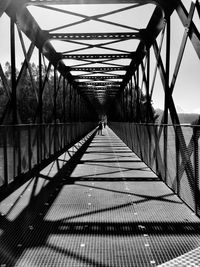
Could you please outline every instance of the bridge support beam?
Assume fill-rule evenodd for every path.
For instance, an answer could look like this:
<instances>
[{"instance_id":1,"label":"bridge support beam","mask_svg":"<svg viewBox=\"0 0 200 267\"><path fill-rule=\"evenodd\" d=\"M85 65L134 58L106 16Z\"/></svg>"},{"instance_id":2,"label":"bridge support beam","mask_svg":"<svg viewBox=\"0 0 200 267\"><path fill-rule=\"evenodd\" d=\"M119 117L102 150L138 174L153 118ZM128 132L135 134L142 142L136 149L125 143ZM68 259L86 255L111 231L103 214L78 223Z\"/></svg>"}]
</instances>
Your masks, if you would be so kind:
<instances>
[{"instance_id":1,"label":"bridge support beam","mask_svg":"<svg viewBox=\"0 0 200 267\"><path fill-rule=\"evenodd\" d=\"M11 80L12 90L11 99L12 117L12 123L15 124L17 123L17 94L16 89L17 91L16 80L16 58L15 41L15 24L13 18L11 18L10 23L10 31L11 49Z\"/></svg>"}]
</instances>

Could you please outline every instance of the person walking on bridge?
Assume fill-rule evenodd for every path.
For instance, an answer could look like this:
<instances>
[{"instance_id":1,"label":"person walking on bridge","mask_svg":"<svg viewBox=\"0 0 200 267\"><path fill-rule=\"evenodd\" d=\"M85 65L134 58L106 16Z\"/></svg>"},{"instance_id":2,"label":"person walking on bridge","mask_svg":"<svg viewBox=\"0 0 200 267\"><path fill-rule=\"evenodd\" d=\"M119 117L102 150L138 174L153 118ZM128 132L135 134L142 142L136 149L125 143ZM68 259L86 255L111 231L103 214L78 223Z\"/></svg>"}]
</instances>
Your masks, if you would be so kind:
<instances>
[{"instance_id":1,"label":"person walking on bridge","mask_svg":"<svg viewBox=\"0 0 200 267\"><path fill-rule=\"evenodd\" d=\"M97 135L98 133L98 135L102 135L102 133L103 125L101 121L100 121L98 125Z\"/></svg>"}]
</instances>

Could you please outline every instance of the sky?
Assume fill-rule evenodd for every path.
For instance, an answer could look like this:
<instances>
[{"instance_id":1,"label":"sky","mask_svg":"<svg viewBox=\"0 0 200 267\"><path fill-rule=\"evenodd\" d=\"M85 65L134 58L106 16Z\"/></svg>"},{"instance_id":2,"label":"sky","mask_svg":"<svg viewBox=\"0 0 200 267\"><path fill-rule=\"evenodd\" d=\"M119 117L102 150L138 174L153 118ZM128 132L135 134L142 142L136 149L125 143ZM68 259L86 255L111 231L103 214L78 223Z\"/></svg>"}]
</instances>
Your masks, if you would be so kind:
<instances>
[{"instance_id":1,"label":"sky","mask_svg":"<svg viewBox=\"0 0 200 267\"><path fill-rule=\"evenodd\" d=\"M185 51L173 94L173 98L178 112L187 112L200 113L200 61L189 39ZM174 12L171 18L172 22L171 37L171 54L170 79L172 77L182 38L184 33L184 29L176 13ZM6 61L10 61L9 27L9 18L4 14L0 19L0 35L1 37L0 62L3 68ZM164 94L159 74L158 72L152 98L154 108L159 108L163 109L164 103ZM43 19L44 10L42 10L40 14L36 9L37 19L43 22L43 27L48 29L54 27L55 23L50 16ZM17 60L18 69L23 59L23 53L21 47L20 49L19 41L16 36ZM151 79L152 79L155 66L155 62L153 53L151 49ZM198 15L197 14L195 14L194 22L200 27ZM37 50L30 60L37 62ZM187 8L189 7L190 0L183 0ZM120 19L124 20L131 24L129 16ZM24 36L26 47L30 44L30 41ZM93 28L88 27L88 31L94 32ZM76 31L81 33L81 28L77 27ZM97 26L93 22L91 27ZM59 26L59 20L63 19L60 17L57 22ZM144 21L141 22L141 17L140 19L140 23L147 23ZM143 17L147 18L148 13ZM163 49L163 59L164 57L164 47ZM82 13L86 12L83 8ZM139 19L135 16L138 19L133 23L136 23ZM76 6L74 10L75 10L79 7ZM71 17L72 23L74 18ZM101 27L101 33L103 30ZM165 45L165 38L164 43Z\"/></svg>"}]
</instances>

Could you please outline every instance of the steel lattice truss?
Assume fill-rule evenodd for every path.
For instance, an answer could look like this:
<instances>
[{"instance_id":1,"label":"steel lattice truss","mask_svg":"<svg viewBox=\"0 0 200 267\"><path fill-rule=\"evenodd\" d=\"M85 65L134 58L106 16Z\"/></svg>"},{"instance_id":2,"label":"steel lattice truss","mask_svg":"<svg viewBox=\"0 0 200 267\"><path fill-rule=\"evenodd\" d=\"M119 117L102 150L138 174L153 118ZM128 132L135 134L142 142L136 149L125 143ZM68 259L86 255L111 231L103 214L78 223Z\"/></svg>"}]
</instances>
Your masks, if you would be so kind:
<instances>
[{"instance_id":1,"label":"steel lattice truss","mask_svg":"<svg viewBox=\"0 0 200 267\"><path fill-rule=\"evenodd\" d=\"M5 13L9 16L11 22L10 27L11 81L7 79L6 75L0 63L0 73L1 83L6 94L5 102L0 120L1 125L5 122L7 117L11 114L13 125L20 122L17 98L28 73L35 101L34 121L41 123L46 122L43 113L45 107L49 112L49 120L56 122L57 118L63 122L86 120L97 120L99 115L108 114L111 121L126 122L123 130L120 123L116 123L115 128L132 149L133 139L137 140L137 154L151 167L156 166L156 173L166 182L168 175L168 130L166 126L171 120L174 134L174 149L176 156L176 176L178 180L171 185L172 189L187 176L188 185L197 201L196 211L199 215L199 140L200 134L199 127L194 128L191 137L186 140L179 118L173 96L187 42L191 43L198 61L200 57L200 35L199 30L195 23L194 16L200 19L200 5L199 0L189 1L189 8L186 8L181 0L28 0L0 0L0 16ZM170 69L171 59L171 48L173 44L171 40L171 16L175 11L183 28L183 34L173 70ZM160 90L164 91L164 111L159 125L155 124L154 111L152 107L152 99L157 75L161 82ZM15 59L17 52L15 48L15 38L18 33L24 57L24 61L17 76ZM37 48L39 67L37 81L35 78L30 62L35 47ZM153 71L153 75L150 80L152 53L156 62ZM29 38L30 44L27 50L25 45L24 34ZM44 107L46 96L49 106ZM134 132L133 137L130 126Z\"/></svg>"},{"instance_id":2,"label":"steel lattice truss","mask_svg":"<svg viewBox=\"0 0 200 267\"><path fill-rule=\"evenodd\" d=\"M174 123L178 123L178 118L172 96L185 44L188 37L190 38L198 57L200 57L200 40L199 33L192 20L195 8L199 12L199 2L192 2L189 14L181 2L172 0L167 1L161 0L152 1L148 0L110 0L106 1L94 0L75 1L65 0L3 0L0 5L0 15L6 12L16 26L18 31L25 58L22 68L18 77L12 76L12 90L7 83L2 68L0 68L1 78L10 97L9 103L15 111L15 121L17 117L16 98L16 91L22 82L26 71L32 76L31 69L29 63L34 47L38 48L43 58L43 63L47 59L49 63L45 63L46 77L41 76L39 92L34 89L38 105L37 114L41 113L43 93L47 82L50 71L54 68L58 81L54 88L54 94L52 101L56 107L56 97L59 92L61 84L67 84L71 99L74 93L75 102L80 94L97 109L98 113L102 113L117 99L121 99L121 106L125 106L124 110L123 119L127 120L130 115L133 119L133 111L132 104L137 106L136 95L140 95L139 80L137 72L141 69L144 84L146 89L145 96L145 102L150 106L155 79L150 86L149 79L149 49L153 47L164 90L168 100L166 107L165 117L169 109ZM158 35L170 35L170 29L166 29L170 22L170 16L176 10L182 23L186 29L173 77L170 85L168 69L169 65L169 51L166 51L167 62L165 67L160 54L162 46L162 39L159 45L156 39ZM14 29L12 30L11 38L12 70L15 69ZM22 32L32 41L28 51L26 51L23 39ZM35 89L34 81L32 77L32 84ZM151 120L147 115L146 121ZM147 107L147 112L151 115Z\"/></svg>"}]
</instances>

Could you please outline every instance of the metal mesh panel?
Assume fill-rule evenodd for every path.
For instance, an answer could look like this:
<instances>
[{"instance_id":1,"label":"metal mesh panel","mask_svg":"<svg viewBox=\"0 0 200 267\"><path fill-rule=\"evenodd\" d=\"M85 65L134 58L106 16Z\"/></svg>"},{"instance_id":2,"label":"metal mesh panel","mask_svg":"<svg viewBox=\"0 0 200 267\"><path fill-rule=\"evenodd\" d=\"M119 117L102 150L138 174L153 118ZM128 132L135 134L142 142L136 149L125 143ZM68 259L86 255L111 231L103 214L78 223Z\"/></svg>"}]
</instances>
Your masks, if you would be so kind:
<instances>
[{"instance_id":1,"label":"metal mesh panel","mask_svg":"<svg viewBox=\"0 0 200 267\"><path fill-rule=\"evenodd\" d=\"M64 127L66 127L65 130L65 140L66 138L65 144L68 145L69 143L69 125L68 124Z\"/></svg>"},{"instance_id":2,"label":"metal mesh panel","mask_svg":"<svg viewBox=\"0 0 200 267\"><path fill-rule=\"evenodd\" d=\"M150 166L153 171L156 172L156 166L155 151L156 147L155 140L155 133L157 128L155 127L157 126L151 125L150 128L150 134L151 132L150 136L151 140L150 138L150 150L149 152L150 156L149 154L150 160Z\"/></svg>"},{"instance_id":3,"label":"metal mesh panel","mask_svg":"<svg viewBox=\"0 0 200 267\"><path fill-rule=\"evenodd\" d=\"M21 171L24 172L28 171L29 169L29 163L28 158L29 160L29 155L28 138L28 131L27 127L22 127L20 130L19 135L20 133L20 146L21 162Z\"/></svg>"},{"instance_id":4,"label":"metal mesh panel","mask_svg":"<svg viewBox=\"0 0 200 267\"><path fill-rule=\"evenodd\" d=\"M43 161L46 157L46 151L45 136L45 128L44 124L41 128L41 140L42 138L41 148L42 152L41 150L41 157Z\"/></svg>"},{"instance_id":5,"label":"metal mesh panel","mask_svg":"<svg viewBox=\"0 0 200 267\"><path fill-rule=\"evenodd\" d=\"M196 213L200 215L200 208L198 204L200 187L199 176L199 152L197 146L199 147L199 142L200 130L195 130L195 142L193 134L195 126L178 126L168 125L166 130L167 136L167 151L164 150L164 126L139 124L132 123L128 126L124 123L112 123L111 127L115 132L151 169L167 183L167 185L183 199L191 209L196 210ZM166 152L167 165L166 178L165 176L165 152Z\"/></svg>"},{"instance_id":6,"label":"metal mesh panel","mask_svg":"<svg viewBox=\"0 0 200 267\"><path fill-rule=\"evenodd\" d=\"M63 148L62 143L62 125L58 125L58 139L59 147L58 145L59 150Z\"/></svg>"},{"instance_id":7,"label":"metal mesh panel","mask_svg":"<svg viewBox=\"0 0 200 267\"><path fill-rule=\"evenodd\" d=\"M140 148L140 144L139 139L138 137L140 133L139 132L139 126L136 124L134 128L135 128L135 146L136 152L139 157L141 156Z\"/></svg>"},{"instance_id":8,"label":"metal mesh panel","mask_svg":"<svg viewBox=\"0 0 200 267\"><path fill-rule=\"evenodd\" d=\"M160 136L159 137L157 133L157 141L158 142L157 147L156 158L157 156L157 172L163 179L164 181L164 132L163 129Z\"/></svg>"},{"instance_id":9,"label":"metal mesh panel","mask_svg":"<svg viewBox=\"0 0 200 267\"><path fill-rule=\"evenodd\" d=\"M194 210L195 210L194 193L194 188L191 188L190 181L189 181L185 170L184 172L181 179L180 184L180 197Z\"/></svg>"},{"instance_id":10,"label":"metal mesh panel","mask_svg":"<svg viewBox=\"0 0 200 267\"><path fill-rule=\"evenodd\" d=\"M51 156L54 152L54 138L53 140L54 132L54 126L52 125L50 125L50 129L49 140L50 143L49 143L51 154Z\"/></svg>"},{"instance_id":11,"label":"metal mesh panel","mask_svg":"<svg viewBox=\"0 0 200 267\"><path fill-rule=\"evenodd\" d=\"M200 177L200 140L198 136L197 144L198 148L197 149L197 158L195 163L197 164L196 169L197 167L196 171L197 169L197 177L195 177L196 181L197 190L198 194L196 195L197 205L196 209L198 217L199 215L200 217L200 207L199 200L200 184L200 179L199 181ZM198 135L200 134L200 130L198 127L198 131L197 133Z\"/></svg>"},{"instance_id":12,"label":"metal mesh panel","mask_svg":"<svg viewBox=\"0 0 200 267\"><path fill-rule=\"evenodd\" d=\"M44 152L45 158L48 158L50 156L49 145L49 126L47 126L49 125L45 126L45 136L44 134L45 138L44 140L45 146L44 144L45 148L45 151Z\"/></svg>"},{"instance_id":13,"label":"metal mesh panel","mask_svg":"<svg viewBox=\"0 0 200 267\"><path fill-rule=\"evenodd\" d=\"M166 181L169 187L176 191L177 189L176 172L176 147L175 136L174 127L172 126L168 126L167 133L167 170L167 174Z\"/></svg>"},{"instance_id":14,"label":"metal mesh panel","mask_svg":"<svg viewBox=\"0 0 200 267\"><path fill-rule=\"evenodd\" d=\"M31 138L31 155L32 153L31 161L31 165L32 167L37 164L37 129L33 126L31 126L31 132L30 130Z\"/></svg>"},{"instance_id":15,"label":"metal mesh panel","mask_svg":"<svg viewBox=\"0 0 200 267\"><path fill-rule=\"evenodd\" d=\"M5 180L4 179L4 171L5 165L4 167L5 161L5 154L4 145L6 144L5 139L5 129L4 127L0 127L0 139L1 137L0 144L0 186L4 184Z\"/></svg>"},{"instance_id":16,"label":"metal mesh panel","mask_svg":"<svg viewBox=\"0 0 200 267\"><path fill-rule=\"evenodd\" d=\"M8 176L8 183L12 182L14 178L15 172L14 167L15 169L16 163L16 159L14 155L15 155L15 144L13 136L13 132L11 127L7 127L6 129L7 133L7 158Z\"/></svg>"},{"instance_id":17,"label":"metal mesh panel","mask_svg":"<svg viewBox=\"0 0 200 267\"><path fill-rule=\"evenodd\" d=\"M129 145L129 137L130 139L129 126L128 128L129 124L129 123L126 122L124 125L124 132L125 142L128 147Z\"/></svg>"},{"instance_id":18,"label":"metal mesh panel","mask_svg":"<svg viewBox=\"0 0 200 267\"><path fill-rule=\"evenodd\" d=\"M143 128L144 136L144 162L148 165L150 165L150 159L149 155L150 147L150 131L149 127L145 127L145 124Z\"/></svg>"},{"instance_id":19,"label":"metal mesh panel","mask_svg":"<svg viewBox=\"0 0 200 267\"><path fill-rule=\"evenodd\" d=\"M134 144L134 138L133 125L132 123L129 124L130 138L130 149L133 150Z\"/></svg>"},{"instance_id":20,"label":"metal mesh panel","mask_svg":"<svg viewBox=\"0 0 200 267\"><path fill-rule=\"evenodd\" d=\"M193 160L194 156L192 151L190 148L189 144L193 133L192 128L188 127L182 127L184 137L186 144L187 147L189 148L188 151L184 151L186 155L188 155L187 161L188 160L187 164L181 156L180 165L181 163L180 168L180 190L179 190L181 198L194 210L195 210L195 203L194 196L195 192L194 183L194 178L188 167L189 165L192 169L194 166L194 162ZM187 171L186 169L187 167Z\"/></svg>"},{"instance_id":21,"label":"metal mesh panel","mask_svg":"<svg viewBox=\"0 0 200 267\"><path fill-rule=\"evenodd\" d=\"M2 137L0 145L0 158L1 162L0 167L0 186L11 183L16 179L20 178L20 175L29 172L33 168L39 164L46 164L45 161L52 155L56 152L58 152L65 148L66 145L73 145L75 141L82 136L86 134L93 129L95 123L87 123L83 124L75 123L73 125L69 123L70 124L35 125L28 125L6 126L1 126L1 135Z\"/></svg>"}]
</instances>

